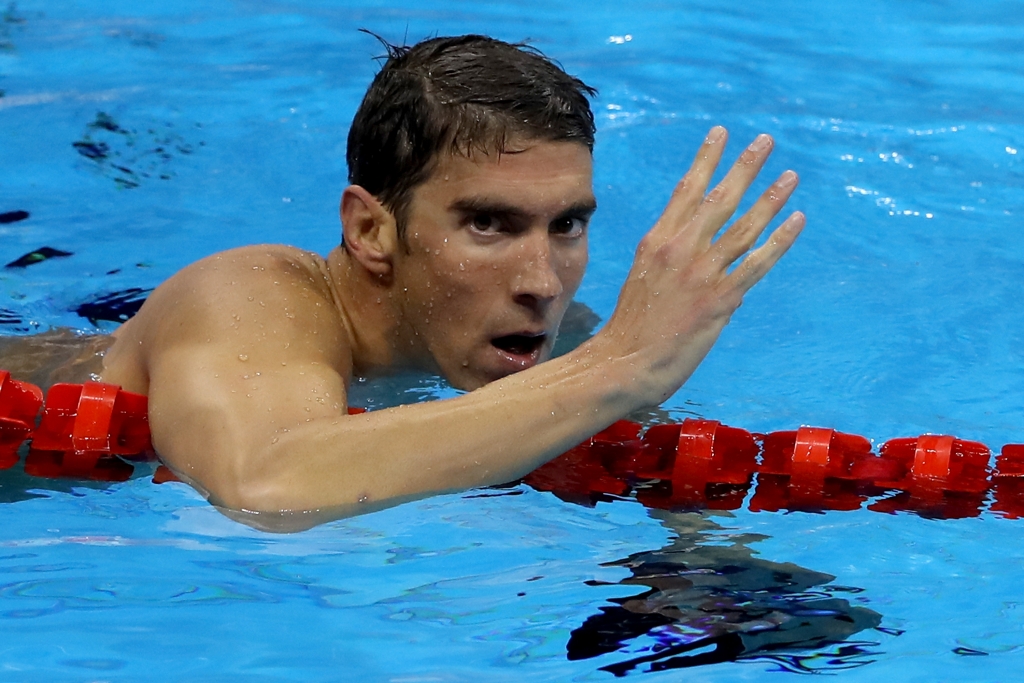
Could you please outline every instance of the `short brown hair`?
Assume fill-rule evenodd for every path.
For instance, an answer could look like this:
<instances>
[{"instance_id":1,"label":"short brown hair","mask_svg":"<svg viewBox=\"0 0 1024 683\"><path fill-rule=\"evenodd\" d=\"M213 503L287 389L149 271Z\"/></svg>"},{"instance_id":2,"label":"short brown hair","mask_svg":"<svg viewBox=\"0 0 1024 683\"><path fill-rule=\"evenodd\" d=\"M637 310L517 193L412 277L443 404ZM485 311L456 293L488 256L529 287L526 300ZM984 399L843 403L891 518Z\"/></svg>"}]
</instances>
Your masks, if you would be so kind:
<instances>
[{"instance_id":1,"label":"short brown hair","mask_svg":"<svg viewBox=\"0 0 1024 683\"><path fill-rule=\"evenodd\" d=\"M593 150L595 126L588 100L597 91L569 74L536 49L524 44L513 44L480 35L433 38L408 47L393 46L383 41L389 56L373 80L355 116L348 138L347 158L350 183L360 185L376 197L394 214L402 235L413 188L428 178L441 154L502 153L511 137L551 141L577 141Z\"/></svg>"}]
</instances>

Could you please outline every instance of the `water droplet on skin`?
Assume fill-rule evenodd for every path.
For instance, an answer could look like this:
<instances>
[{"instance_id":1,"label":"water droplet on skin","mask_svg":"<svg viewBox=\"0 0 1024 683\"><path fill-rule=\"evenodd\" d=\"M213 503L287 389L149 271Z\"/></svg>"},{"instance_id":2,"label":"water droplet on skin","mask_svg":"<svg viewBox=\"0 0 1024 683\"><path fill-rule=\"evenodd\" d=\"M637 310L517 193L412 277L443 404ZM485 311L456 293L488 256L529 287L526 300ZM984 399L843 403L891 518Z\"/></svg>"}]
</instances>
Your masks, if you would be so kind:
<instances>
[{"instance_id":1,"label":"water droplet on skin","mask_svg":"<svg viewBox=\"0 0 1024 683\"><path fill-rule=\"evenodd\" d=\"M274 437L271 441L271 444L275 444L279 442L279 438L278 437Z\"/></svg>"},{"instance_id":2,"label":"water droplet on skin","mask_svg":"<svg viewBox=\"0 0 1024 683\"><path fill-rule=\"evenodd\" d=\"M247 354L239 354L238 359L243 362L244 362L248 361L249 357Z\"/></svg>"},{"instance_id":3,"label":"water droplet on skin","mask_svg":"<svg viewBox=\"0 0 1024 683\"><path fill-rule=\"evenodd\" d=\"M252 296L248 296L247 298L250 302L254 301L254 297Z\"/></svg>"}]
</instances>

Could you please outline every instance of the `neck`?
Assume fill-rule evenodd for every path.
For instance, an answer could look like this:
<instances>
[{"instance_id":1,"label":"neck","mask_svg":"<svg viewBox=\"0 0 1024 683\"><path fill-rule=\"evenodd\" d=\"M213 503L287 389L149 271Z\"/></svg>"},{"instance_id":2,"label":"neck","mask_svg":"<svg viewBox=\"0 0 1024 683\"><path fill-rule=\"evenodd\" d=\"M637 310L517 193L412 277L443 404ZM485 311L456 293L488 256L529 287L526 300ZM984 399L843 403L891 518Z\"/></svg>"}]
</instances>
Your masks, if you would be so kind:
<instances>
[{"instance_id":1,"label":"neck","mask_svg":"<svg viewBox=\"0 0 1024 683\"><path fill-rule=\"evenodd\" d=\"M357 262L342 245L333 249L326 258L329 279L335 301L347 331L351 346L354 373L360 376L371 376L417 366L408 340L403 332L401 309L391 285L374 276Z\"/></svg>"}]
</instances>

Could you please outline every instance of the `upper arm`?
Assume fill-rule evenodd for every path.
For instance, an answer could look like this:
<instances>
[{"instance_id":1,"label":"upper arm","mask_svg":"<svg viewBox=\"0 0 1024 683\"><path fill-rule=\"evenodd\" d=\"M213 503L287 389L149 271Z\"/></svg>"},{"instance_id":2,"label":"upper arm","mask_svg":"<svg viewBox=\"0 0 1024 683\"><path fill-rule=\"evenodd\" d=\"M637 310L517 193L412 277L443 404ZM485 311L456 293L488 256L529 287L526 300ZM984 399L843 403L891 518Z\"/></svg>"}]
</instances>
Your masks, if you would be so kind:
<instances>
[{"instance_id":1,"label":"upper arm","mask_svg":"<svg viewBox=\"0 0 1024 683\"><path fill-rule=\"evenodd\" d=\"M134 323L148 380L149 412L154 446L163 461L206 491L211 497L229 505L250 482L257 481L275 442L283 435L309 421L346 415L346 379L351 370L342 330L330 303L313 284L288 268L279 273L243 258L188 269L157 291Z\"/></svg>"}]
</instances>

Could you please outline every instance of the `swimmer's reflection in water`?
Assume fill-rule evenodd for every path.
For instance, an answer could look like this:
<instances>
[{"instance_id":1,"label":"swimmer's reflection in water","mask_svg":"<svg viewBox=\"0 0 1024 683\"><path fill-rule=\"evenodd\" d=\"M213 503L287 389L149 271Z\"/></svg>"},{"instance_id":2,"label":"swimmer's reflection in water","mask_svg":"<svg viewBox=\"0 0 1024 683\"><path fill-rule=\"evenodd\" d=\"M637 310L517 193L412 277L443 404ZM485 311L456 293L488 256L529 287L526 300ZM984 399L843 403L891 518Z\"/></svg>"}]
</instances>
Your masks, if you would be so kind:
<instances>
[{"instance_id":1,"label":"swimmer's reflection in water","mask_svg":"<svg viewBox=\"0 0 1024 683\"><path fill-rule=\"evenodd\" d=\"M756 557L747 544L766 538L755 534L724 536L722 527L706 515L650 510L651 515L673 531L676 539L660 550L639 553L610 564L628 568L632 574L617 584L643 589L613 600L572 632L566 647L570 661L606 656L618 660L599 668L617 676L690 667L751 658L769 658L785 670L811 672L845 669L871 663L873 642L851 642L846 639L859 632L880 626L881 614L853 604L833 593L858 593L859 589L828 585L835 577L788 563L773 562Z\"/></svg>"}]
</instances>

